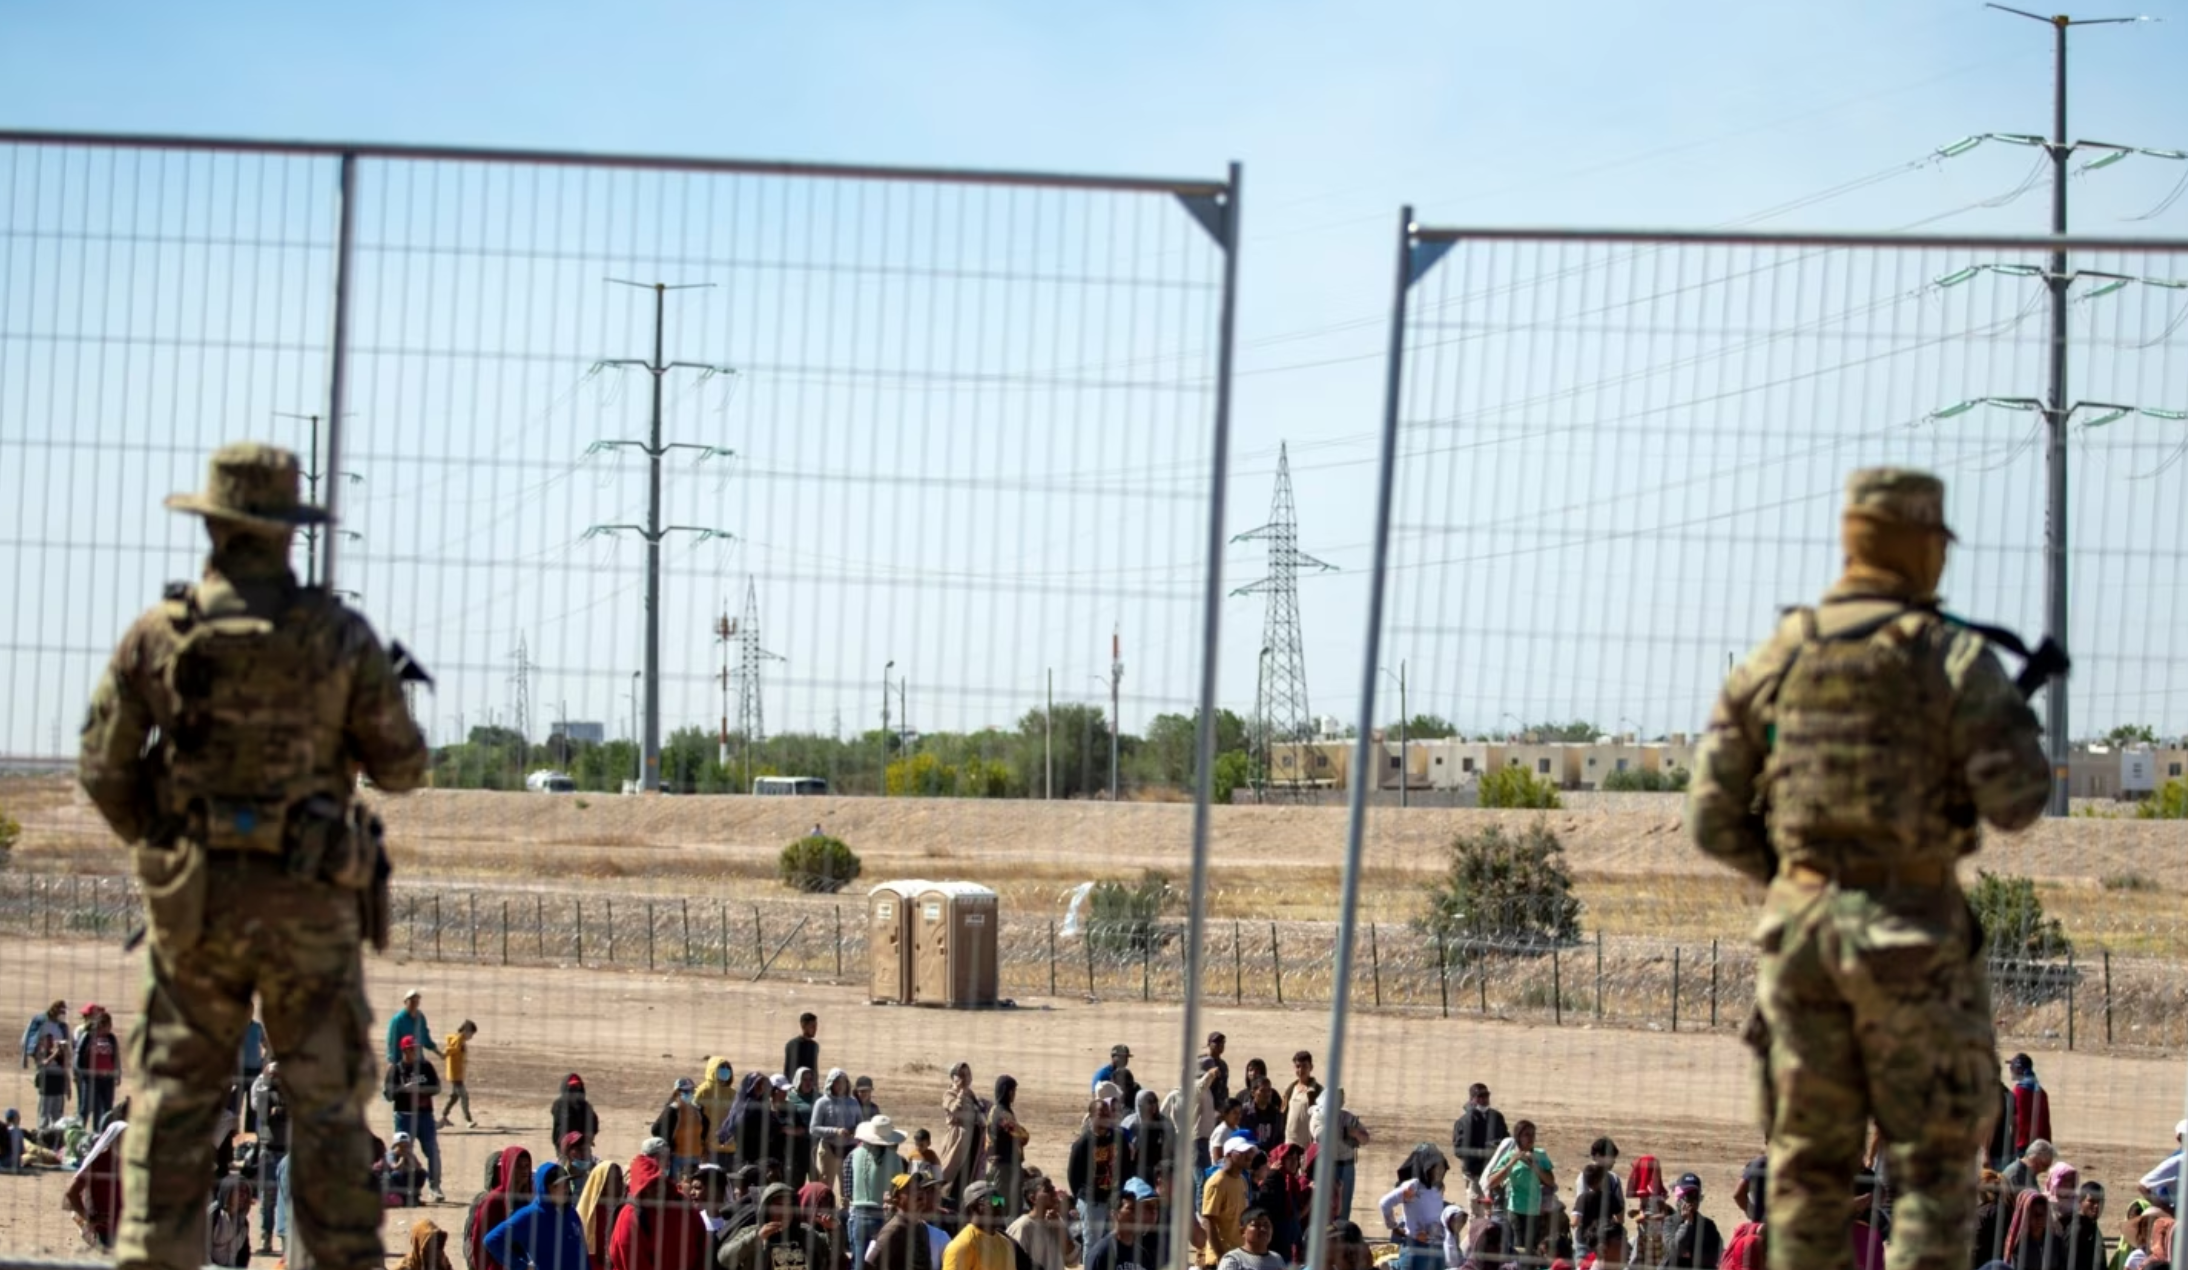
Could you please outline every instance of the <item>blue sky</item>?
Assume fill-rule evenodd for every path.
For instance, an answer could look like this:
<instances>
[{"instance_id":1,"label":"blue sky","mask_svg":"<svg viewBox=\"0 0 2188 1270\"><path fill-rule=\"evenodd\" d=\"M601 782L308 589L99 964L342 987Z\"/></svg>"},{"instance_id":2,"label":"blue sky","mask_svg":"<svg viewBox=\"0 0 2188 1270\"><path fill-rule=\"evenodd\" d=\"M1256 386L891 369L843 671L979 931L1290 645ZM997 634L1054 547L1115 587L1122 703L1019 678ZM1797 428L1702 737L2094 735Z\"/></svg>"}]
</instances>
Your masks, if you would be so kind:
<instances>
[{"instance_id":1,"label":"blue sky","mask_svg":"<svg viewBox=\"0 0 2188 1270\"><path fill-rule=\"evenodd\" d=\"M1319 456L1298 479L1303 546L1350 571L1363 564L1372 431L1380 402L1390 231L1401 202L1444 224L1724 224L1915 160L1949 139L1984 130L2039 131L2049 126L2050 32L1968 3L1638 6L1579 2L1554 6L1213 4L1157 6L552 4L378 5L367 20L313 5L11 6L0 43L0 116L16 127L372 140L1210 176L1236 158L1246 169L1233 527L1254 525L1267 501L1267 455L1283 440ZM2077 32L2072 134L2156 146L2188 146L2188 100L2177 91L2183 20ZM1763 222L1801 228L1899 227L2013 189L2030 155L1988 147ZM1351 717L1360 641L1357 573L1339 573L1304 591L1311 686L1318 711ZM2164 197L2179 165L2130 161L2077 183L2077 229L2183 233L2188 206L2131 226L2121 222ZM1251 699L1259 604L1229 604L1223 696L1242 709ZM2041 189L2002 207L1961 212L1938 228L2018 233L2044 227ZM1579 681L1537 684L1526 711L1625 712ZM1141 714L1189 694L1179 649ZM1226 562L1232 583L1258 576L1259 557L1240 548ZM1693 723L1692 711L1664 704L1650 729ZM1776 598L1794 599L1823 581L1829 562ZM1074 676L1107 660L1100 631ZM2174 0L2148 0L2153 15L2188 19ZM2170 726L2188 725L2188 673ZM1446 712L1484 711L1454 696Z\"/></svg>"}]
</instances>

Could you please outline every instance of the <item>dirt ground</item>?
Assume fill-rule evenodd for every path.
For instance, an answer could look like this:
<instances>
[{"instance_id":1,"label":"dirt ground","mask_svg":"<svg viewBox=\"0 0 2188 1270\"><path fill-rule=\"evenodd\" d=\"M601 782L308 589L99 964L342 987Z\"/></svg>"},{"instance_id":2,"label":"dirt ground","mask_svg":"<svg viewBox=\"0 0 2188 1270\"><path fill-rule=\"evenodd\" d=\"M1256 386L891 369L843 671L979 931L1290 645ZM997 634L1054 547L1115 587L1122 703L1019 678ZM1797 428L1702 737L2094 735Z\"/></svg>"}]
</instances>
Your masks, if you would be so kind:
<instances>
[{"instance_id":1,"label":"dirt ground","mask_svg":"<svg viewBox=\"0 0 2188 1270\"><path fill-rule=\"evenodd\" d=\"M1115 1042L1131 1044L1142 1083L1171 1088L1181 1064L1180 1011L1175 1007L1033 999L1012 1010L963 1014L867 1005L856 988L772 982L755 985L623 972L415 965L375 956L367 968L376 1015L383 1023L406 988L420 987L437 1036L467 1016L481 1025L469 1080L482 1128L444 1137L443 1183L453 1202L423 1214L457 1230L490 1155L512 1140L545 1152L547 1108L565 1072L582 1072L603 1120L602 1157L628 1160L677 1075L697 1074L708 1055L727 1055L740 1069L774 1070L801 1010L819 1013L822 1062L874 1077L879 1104L903 1127L938 1124L947 1067L966 1058L984 1089L999 1071L1017 1076L1035 1165L1060 1171L1091 1075ZM1507 1115L1536 1119L1567 1195L1592 1137L1609 1133L1627 1154L1657 1153L1671 1172L1700 1172L1720 1223L1732 1219L1729 1196L1738 1168L1758 1147L1746 1104L1746 1055L1731 1037L1360 1015L1350 1026L1347 1091L1374 1137L1361 1168L1354 1216L1367 1217L1401 1155L1419 1139L1444 1144L1470 1081L1486 1080ZM2181 1110L2181 1061L2039 1052L2065 1156L2119 1192L2170 1148L2164 1131ZM54 997L108 1004L125 1030L133 1023L140 966L111 943L0 940L0 1020L26 1019ZM60 1206L63 1174L0 1179L0 1247L25 1256L81 1255L81 1245ZM1204 1023L1228 1034L1234 1073L1256 1055L1281 1074L1298 1047L1327 1057L1327 1012L1214 1008ZM388 1226L388 1250L398 1251L410 1215L398 1213ZM374 1105L370 1121L384 1137L391 1129L385 1104ZM26 1073L7 1102L33 1107Z\"/></svg>"}]
</instances>

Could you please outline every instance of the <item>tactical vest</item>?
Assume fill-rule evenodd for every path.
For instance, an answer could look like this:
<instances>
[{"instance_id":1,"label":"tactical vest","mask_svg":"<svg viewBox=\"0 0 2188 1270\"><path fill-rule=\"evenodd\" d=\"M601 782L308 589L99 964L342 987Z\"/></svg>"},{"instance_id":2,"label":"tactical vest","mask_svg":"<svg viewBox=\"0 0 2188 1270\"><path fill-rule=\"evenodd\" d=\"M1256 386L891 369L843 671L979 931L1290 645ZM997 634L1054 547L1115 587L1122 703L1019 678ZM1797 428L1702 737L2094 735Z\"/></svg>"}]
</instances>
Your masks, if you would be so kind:
<instances>
[{"instance_id":1,"label":"tactical vest","mask_svg":"<svg viewBox=\"0 0 2188 1270\"><path fill-rule=\"evenodd\" d=\"M212 850L281 854L306 803L320 819L340 819L351 795L342 735L351 677L339 656L335 603L322 589L296 588L277 618L254 614L227 583L172 590L165 606L174 639L155 670L168 693L171 722L161 736L167 779L164 812L178 818L190 836Z\"/></svg>"},{"instance_id":2,"label":"tactical vest","mask_svg":"<svg viewBox=\"0 0 2188 1270\"><path fill-rule=\"evenodd\" d=\"M1763 773L1770 839L1782 862L1832 869L1865 861L1892 867L1927 855L1949 783L1951 691L1939 642L1950 635L1945 623L1934 611L1856 603L1792 611L1801 637L1764 715L1772 743Z\"/></svg>"}]
</instances>

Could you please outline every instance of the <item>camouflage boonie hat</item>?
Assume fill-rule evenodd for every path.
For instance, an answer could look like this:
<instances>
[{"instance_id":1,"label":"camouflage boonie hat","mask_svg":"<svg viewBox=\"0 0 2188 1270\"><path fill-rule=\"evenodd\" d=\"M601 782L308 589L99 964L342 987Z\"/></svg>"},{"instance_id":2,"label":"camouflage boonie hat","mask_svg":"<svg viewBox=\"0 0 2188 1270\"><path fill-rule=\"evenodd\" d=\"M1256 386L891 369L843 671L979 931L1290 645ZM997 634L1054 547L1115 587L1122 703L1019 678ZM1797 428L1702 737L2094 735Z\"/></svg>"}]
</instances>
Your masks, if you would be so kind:
<instances>
[{"instance_id":1,"label":"camouflage boonie hat","mask_svg":"<svg viewBox=\"0 0 2188 1270\"><path fill-rule=\"evenodd\" d=\"M1881 523L1933 530L1944 535L1949 542L1958 538L1946 524L1943 516L1944 484L1938 477L1919 470L1881 467L1856 470L1847 477L1844 515Z\"/></svg>"},{"instance_id":2,"label":"camouflage boonie hat","mask_svg":"<svg viewBox=\"0 0 2188 1270\"><path fill-rule=\"evenodd\" d=\"M300 470L295 453L263 443L234 443L219 448L209 460L205 490L198 493L173 495L164 500L167 508L270 533L287 532L300 526L326 524L331 518L324 508L299 502Z\"/></svg>"}]
</instances>

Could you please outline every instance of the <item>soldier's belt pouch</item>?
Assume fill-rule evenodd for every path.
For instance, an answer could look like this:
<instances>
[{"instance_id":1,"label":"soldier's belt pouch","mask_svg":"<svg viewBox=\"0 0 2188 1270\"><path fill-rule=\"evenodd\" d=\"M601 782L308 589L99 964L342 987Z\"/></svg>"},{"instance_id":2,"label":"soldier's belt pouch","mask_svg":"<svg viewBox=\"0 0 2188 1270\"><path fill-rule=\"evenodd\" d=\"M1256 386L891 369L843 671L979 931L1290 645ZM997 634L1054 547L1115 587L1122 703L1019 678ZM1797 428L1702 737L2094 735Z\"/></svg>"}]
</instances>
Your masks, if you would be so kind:
<instances>
[{"instance_id":1,"label":"soldier's belt pouch","mask_svg":"<svg viewBox=\"0 0 2188 1270\"><path fill-rule=\"evenodd\" d=\"M208 886L207 853L202 846L184 837L168 847L133 845L130 849L131 863L141 891L153 943L168 955L183 952L194 946L202 935Z\"/></svg>"},{"instance_id":2,"label":"soldier's belt pouch","mask_svg":"<svg viewBox=\"0 0 2188 1270\"><path fill-rule=\"evenodd\" d=\"M328 883L344 889L362 891L372 886L379 861L382 834L376 817L364 806L352 805L343 819L338 822L341 832L330 840L323 864L322 875Z\"/></svg>"},{"instance_id":3,"label":"soldier's belt pouch","mask_svg":"<svg viewBox=\"0 0 2188 1270\"><path fill-rule=\"evenodd\" d=\"M278 856L284 852L288 830L285 806L279 803L268 804L255 801L208 799L205 805L204 843L214 851L262 854Z\"/></svg>"}]
</instances>

